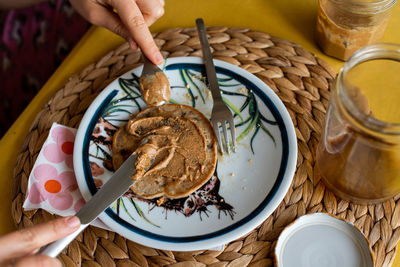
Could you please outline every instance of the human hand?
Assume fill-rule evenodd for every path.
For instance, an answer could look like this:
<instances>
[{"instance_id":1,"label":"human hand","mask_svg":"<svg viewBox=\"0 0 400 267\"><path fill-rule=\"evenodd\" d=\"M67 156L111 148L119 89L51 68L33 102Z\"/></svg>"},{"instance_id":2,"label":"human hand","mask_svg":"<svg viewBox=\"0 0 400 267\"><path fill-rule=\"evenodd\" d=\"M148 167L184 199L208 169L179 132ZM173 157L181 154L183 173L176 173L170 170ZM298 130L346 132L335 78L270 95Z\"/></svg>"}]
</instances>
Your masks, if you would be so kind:
<instances>
[{"instance_id":1,"label":"human hand","mask_svg":"<svg viewBox=\"0 0 400 267\"><path fill-rule=\"evenodd\" d=\"M160 52L153 39L148 27L164 14L164 0L70 0L70 2L77 11L90 22L96 25L102 26L123 37L128 41L132 49L137 49L138 45L142 49L143 53L155 64L161 64L164 60Z\"/></svg>"},{"instance_id":2,"label":"human hand","mask_svg":"<svg viewBox=\"0 0 400 267\"><path fill-rule=\"evenodd\" d=\"M77 230L80 226L80 222L78 218L74 216L70 216L57 219L7 234L0 237L0 266L3 267L9 266L11 267L38 266L42 267L46 266L62 266L61 262L57 259L44 255L34 255L41 247L66 236Z\"/></svg>"}]
</instances>

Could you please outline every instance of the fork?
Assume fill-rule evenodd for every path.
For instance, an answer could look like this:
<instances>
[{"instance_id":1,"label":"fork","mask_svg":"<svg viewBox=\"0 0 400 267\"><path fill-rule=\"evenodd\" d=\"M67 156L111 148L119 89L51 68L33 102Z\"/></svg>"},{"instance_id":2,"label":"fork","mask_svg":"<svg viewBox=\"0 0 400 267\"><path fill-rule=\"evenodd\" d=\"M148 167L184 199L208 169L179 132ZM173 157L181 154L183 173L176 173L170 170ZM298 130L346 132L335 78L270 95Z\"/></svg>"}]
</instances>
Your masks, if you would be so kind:
<instances>
[{"instance_id":1,"label":"fork","mask_svg":"<svg viewBox=\"0 0 400 267\"><path fill-rule=\"evenodd\" d=\"M203 54L203 59L205 66L206 70L207 78L212 95L213 99L213 105L211 117L211 120L221 153L225 150L228 155L230 153L229 146L230 148L227 133L226 123L229 123L232 141L232 151L235 152L236 145L235 134L235 127L233 117L231 111L223 101L219 87L216 74L215 67L213 63L212 55L207 37L203 19L199 18L196 21L196 23ZM219 124L221 124L222 128L224 144L222 142L219 128Z\"/></svg>"}]
</instances>

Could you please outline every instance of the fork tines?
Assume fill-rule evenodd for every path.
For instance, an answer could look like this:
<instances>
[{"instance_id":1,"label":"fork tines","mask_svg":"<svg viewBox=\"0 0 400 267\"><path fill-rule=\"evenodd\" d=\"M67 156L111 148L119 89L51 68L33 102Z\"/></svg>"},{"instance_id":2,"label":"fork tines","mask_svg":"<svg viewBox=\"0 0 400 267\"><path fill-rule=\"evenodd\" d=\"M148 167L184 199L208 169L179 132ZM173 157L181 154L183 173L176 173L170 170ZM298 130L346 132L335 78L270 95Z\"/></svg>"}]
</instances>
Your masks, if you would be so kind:
<instances>
[{"instance_id":1,"label":"fork tines","mask_svg":"<svg viewBox=\"0 0 400 267\"><path fill-rule=\"evenodd\" d=\"M216 121L212 121L213 128L217 138L219 148L220 148L221 153L225 153L230 154L231 149L234 153L236 149L236 145L235 128L233 118L229 118L226 120ZM231 137L232 141L230 142L228 138L227 129L226 123L227 124L228 122L231 134ZM220 126L222 129L223 136L221 139L220 130Z\"/></svg>"}]
</instances>

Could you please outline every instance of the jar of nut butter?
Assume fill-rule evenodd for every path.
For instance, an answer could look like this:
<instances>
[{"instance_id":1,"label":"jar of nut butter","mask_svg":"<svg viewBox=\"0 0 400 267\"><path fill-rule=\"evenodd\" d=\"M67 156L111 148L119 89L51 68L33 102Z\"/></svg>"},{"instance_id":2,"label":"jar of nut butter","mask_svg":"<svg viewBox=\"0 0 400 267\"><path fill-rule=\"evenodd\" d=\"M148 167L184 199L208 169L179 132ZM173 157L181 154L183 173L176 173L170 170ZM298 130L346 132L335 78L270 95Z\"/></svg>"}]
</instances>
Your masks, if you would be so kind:
<instances>
[{"instance_id":1,"label":"jar of nut butter","mask_svg":"<svg viewBox=\"0 0 400 267\"><path fill-rule=\"evenodd\" d=\"M390 44L375 44L360 49L346 62L331 87L331 98L322 135L318 145L316 163L325 184L336 194L344 199L357 203L370 204L381 202L400 193L400 45Z\"/></svg>"},{"instance_id":2,"label":"jar of nut butter","mask_svg":"<svg viewBox=\"0 0 400 267\"><path fill-rule=\"evenodd\" d=\"M318 44L324 53L342 60L347 60L355 51L364 46L376 43L380 41L387 25L393 7L397 0L319 0L316 34L316 39Z\"/></svg>"}]
</instances>

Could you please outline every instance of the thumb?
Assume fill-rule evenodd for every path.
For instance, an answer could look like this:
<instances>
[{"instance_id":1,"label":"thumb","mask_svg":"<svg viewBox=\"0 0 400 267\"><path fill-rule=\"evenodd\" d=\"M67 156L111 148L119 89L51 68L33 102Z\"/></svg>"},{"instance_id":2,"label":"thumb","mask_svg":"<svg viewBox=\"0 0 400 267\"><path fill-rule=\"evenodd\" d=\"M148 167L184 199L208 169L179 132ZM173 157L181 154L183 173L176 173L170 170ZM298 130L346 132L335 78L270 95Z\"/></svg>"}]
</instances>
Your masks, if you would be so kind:
<instances>
[{"instance_id":1,"label":"thumb","mask_svg":"<svg viewBox=\"0 0 400 267\"><path fill-rule=\"evenodd\" d=\"M18 259L11 264L11 266L20 267L32 266L49 267L61 267L63 266L61 262L56 258L53 258L46 255L34 255L36 256L31 256Z\"/></svg>"}]
</instances>

